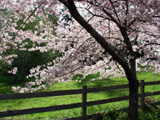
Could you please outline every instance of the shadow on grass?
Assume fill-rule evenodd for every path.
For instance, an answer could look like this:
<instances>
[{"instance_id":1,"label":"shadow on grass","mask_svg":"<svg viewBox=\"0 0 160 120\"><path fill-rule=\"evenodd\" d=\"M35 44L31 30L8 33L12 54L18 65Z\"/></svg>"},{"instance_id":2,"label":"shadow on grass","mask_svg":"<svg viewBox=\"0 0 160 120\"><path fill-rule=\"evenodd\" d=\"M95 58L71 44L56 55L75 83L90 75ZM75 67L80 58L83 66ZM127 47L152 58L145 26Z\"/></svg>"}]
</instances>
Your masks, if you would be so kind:
<instances>
[{"instance_id":1,"label":"shadow on grass","mask_svg":"<svg viewBox=\"0 0 160 120\"><path fill-rule=\"evenodd\" d=\"M96 78L98 76L93 75L93 76L91 75L89 75L84 78L80 80L79 81L81 82L76 82L75 85L81 88L83 87L81 86L87 85L88 88L104 87L107 86L116 85L127 84L127 81L124 81L124 79L118 80L114 79L116 80L110 79L100 79L99 81L99 79L92 81L91 80ZM113 97L124 96L128 94L128 89L120 89L116 90L113 90L101 92L100 94L104 94L108 97Z\"/></svg>"},{"instance_id":2,"label":"shadow on grass","mask_svg":"<svg viewBox=\"0 0 160 120\"><path fill-rule=\"evenodd\" d=\"M80 82L78 82L75 84L79 87L83 87L81 86L88 85L86 86L90 88L97 87L102 87L110 85L116 83L110 79L104 79L100 80L90 81L92 79L84 79Z\"/></svg>"}]
</instances>

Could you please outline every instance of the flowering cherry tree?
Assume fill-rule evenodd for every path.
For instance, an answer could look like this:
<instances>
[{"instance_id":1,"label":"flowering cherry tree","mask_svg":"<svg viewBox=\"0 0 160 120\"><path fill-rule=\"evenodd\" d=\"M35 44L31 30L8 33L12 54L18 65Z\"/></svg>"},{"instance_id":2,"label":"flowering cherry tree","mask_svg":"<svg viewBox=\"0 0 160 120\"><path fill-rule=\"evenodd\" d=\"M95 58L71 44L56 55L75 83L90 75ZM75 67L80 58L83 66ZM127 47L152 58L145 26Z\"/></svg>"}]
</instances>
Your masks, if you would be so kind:
<instances>
[{"instance_id":1,"label":"flowering cherry tree","mask_svg":"<svg viewBox=\"0 0 160 120\"><path fill-rule=\"evenodd\" d=\"M38 66L30 70L30 75L26 77L35 77L37 81L26 83L26 88L17 87L13 87L13 90L17 92L22 92L30 90L34 91L45 87L45 83L50 85L54 82L66 82L70 81L70 77L75 74L79 73L87 74L100 72L102 78L109 76L113 77L126 76L129 82L129 92L130 96L129 101L129 115L130 119L137 120L138 118L138 89L139 83L136 76L137 64L155 66L155 72L160 72L160 53L159 49L160 41L160 2L157 0L87 0L26 0L28 1L20 0L15 1L13 0L0 0L0 9L6 9L9 13L7 19L1 16L0 20L3 24L0 35L1 43L0 53L2 53L9 49L8 43L14 46L14 49L26 50L24 47L26 43L21 42L26 39L29 39L39 44L46 43L46 46L42 47L37 47L33 46L29 51L39 50L43 52L50 50L59 50L63 55L47 65ZM27 22L31 22L37 19L33 16L36 15L42 17L47 21L41 21L39 26L36 25L37 31L23 31L22 29ZM65 21L60 18L56 27L56 35L52 34L53 30L51 26L53 24L49 20L49 14L53 14L61 18L65 16L69 17L72 21ZM4 60L10 64L12 63L12 57L16 57L16 55L11 55L9 56L1 56L0 59ZM20 29L16 29L16 24L14 23L23 17L25 17L24 21ZM9 33L15 34L10 38ZM15 74L16 67L12 72ZM17 47L17 43L22 45L18 46Z\"/></svg>"}]
</instances>

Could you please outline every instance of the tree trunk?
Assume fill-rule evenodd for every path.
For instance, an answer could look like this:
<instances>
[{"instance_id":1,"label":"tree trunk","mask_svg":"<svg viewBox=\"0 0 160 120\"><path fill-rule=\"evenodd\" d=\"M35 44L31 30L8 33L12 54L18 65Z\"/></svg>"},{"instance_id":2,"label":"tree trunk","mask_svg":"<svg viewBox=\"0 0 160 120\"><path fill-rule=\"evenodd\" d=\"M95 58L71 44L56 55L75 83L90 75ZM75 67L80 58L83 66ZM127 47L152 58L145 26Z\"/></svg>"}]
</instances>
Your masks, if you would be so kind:
<instances>
[{"instance_id":1,"label":"tree trunk","mask_svg":"<svg viewBox=\"0 0 160 120\"><path fill-rule=\"evenodd\" d=\"M132 82L129 82L129 112L128 113L130 120L138 120L138 89L139 85L138 80L136 80Z\"/></svg>"},{"instance_id":2,"label":"tree trunk","mask_svg":"<svg viewBox=\"0 0 160 120\"><path fill-rule=\"evenodd\" d=\"M129 106L128 115L130 120L138 120L138 93L139 83L137 79L136 70L136 60L133 58L131 58L129 62L130 62L129 65L130 63L130 68L126 68L128 67L124 68L124 69L126 76L129 82Z\"/></svg>"}]
</instances>

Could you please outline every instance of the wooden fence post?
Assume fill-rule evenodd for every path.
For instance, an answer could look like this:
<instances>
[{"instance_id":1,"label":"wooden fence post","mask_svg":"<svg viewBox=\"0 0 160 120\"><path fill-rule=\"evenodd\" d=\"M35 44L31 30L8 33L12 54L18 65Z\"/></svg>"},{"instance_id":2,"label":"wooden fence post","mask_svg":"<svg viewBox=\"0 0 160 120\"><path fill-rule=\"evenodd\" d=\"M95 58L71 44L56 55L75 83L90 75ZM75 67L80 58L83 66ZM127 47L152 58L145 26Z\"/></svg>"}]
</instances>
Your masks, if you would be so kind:
<instances>
[{"instance_id":1,"label":"wooden fence post","mask_svg":"<svg viewBox=\"0 0 160 120\"><path fill-rule=\"evenodd\" d=\"M87 120L87 108L86 104L87 100L87 86L86 85L82 87L83 91L82 98L82 120Z\"/></svg>"},{"instance_id":2,"label":"wooden fence post","mask_svg":"<svg viewBox=\"0 0 160 120\"><path fill-rule=\"evenodd\" d=\"M144 86L145 86L144 80L141 80L140 83L140 94L142 95L140 99L140 104L142 105L142 109L146 108L145 107L145 90Z\"/></svg>"}]
</instances>

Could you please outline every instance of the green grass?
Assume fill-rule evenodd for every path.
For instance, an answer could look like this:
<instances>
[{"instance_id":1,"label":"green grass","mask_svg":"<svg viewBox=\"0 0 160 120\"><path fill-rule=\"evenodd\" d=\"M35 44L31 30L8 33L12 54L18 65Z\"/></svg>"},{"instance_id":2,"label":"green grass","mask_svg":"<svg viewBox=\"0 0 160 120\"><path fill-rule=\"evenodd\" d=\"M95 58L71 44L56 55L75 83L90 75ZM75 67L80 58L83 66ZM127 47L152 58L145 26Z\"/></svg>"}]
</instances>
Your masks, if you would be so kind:
<instances>
[{"instance_id":1,"label":"green grass","mask_svg":"<svg viewBox=\"0 0 160 120\"><path fill-rule=\"evenodd\" d=\"M40 98L36 98L17 100L11 100L5 101L7 100L0 101L0 111L5 111L8 109L12 110L21 109L31 108L38 107L42 107L58 105L74 103L81 102L82 96L80 95L69 95L65 96L50 97ZM82 88L83 85L87 85L88 88L96 87L100 87L113 85L128 84L128 82L126 78L125 77L121 78L109 79L96 80L92 82L88 81L94 76L95 77L97 76L93 75L93 76L88 76L88 77L81 82L77 82L73 81L68 83L55 83L46 90L40 90L43 91L50 91L63 90L78 89ZM64 110L52 112L39 113L19 116L9 117L15 120L57 120L63 118L80 116L81 114L81 108L75 108L77 109ZM125 89L121 90L117 90L105 92L89 93L87 97L87 101L90 101L104 99L121 96L127 95L128 93L128 89ZM87 114L93 114L93 113L106 111L113 108L117 108L116 109L129 106L128 105L128 101L124 101L120 102L106 104L92 106L87 108ZM13 84L13 77L11 76L2 76L4 77L0 77L0 94L13 93L14 93L11 89L11 88ZM160 75L156 75L156 77L153 73L149 72L139 72L138 75L138 79L140 80L151 81L160 80ZM152 86L146 87L146 92L160 91L160 85L154 85ZM159 100L160 99L160 95L158 96L154 96L155 101ZM3 119L5 118L1 119L0 120L5 120Z\"/></svg>"}]
</instances>

